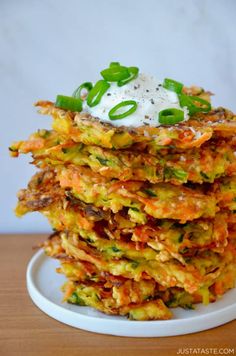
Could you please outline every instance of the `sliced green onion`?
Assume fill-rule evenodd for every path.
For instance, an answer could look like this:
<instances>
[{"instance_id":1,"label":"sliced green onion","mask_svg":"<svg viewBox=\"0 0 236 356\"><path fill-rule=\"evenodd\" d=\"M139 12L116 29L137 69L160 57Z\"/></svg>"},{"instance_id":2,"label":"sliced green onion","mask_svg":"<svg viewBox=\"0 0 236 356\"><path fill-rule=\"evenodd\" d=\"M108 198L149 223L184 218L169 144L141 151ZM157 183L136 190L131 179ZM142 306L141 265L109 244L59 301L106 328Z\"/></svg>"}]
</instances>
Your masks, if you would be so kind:
<instances>
[{"instance_id":1,"label":"sliced green onion","mask_svg":"<svg viewBox=\"0 0 236 356\"><path fill-rule=\"evenodd\" d=\"M182 92L183 84L179 82L172 79L166 78L165 78L163 83L163 87L166 89L173 91L178 94Z\"/></svg>"},{"instance_id":2,"label":"sliced green onion","mask_svg":"<svg viewBox=\"0 0 236 356\"><path fill-rule=\"evenodd\" d=\"M184 112L181 110L174 108L168 108L170 109L165 109L159 112L159 123L163 124L164 125L171 125L175 124L184 120Z\"/></svg>"},{"instance_id":3,"label":"sliced green onion","mask_svg":"<svg viewBox=\"0 0 236 356\"><path fill-rule=\"evenodd\" d=\"M120 66L120 63L118 62L111 62L109 66L110 67L115 67Z\"/></svg>"},{"instance_id":4,"label":"sliced green onion","mask_svg":"<svg viewBox=\"0 0 236 356\"><path fill-rule=\"evenodd\" d=\"M72 95L74 98L81 98L81 91L84 89L86 89L88 93L92 88L93 86L94 85L90 82L85 82L79 86L74 92Z\"/></svg>"},{"instance_id":5,"label":"sliced green onion","mask_svg":"<svg viewBox=\"0 0 236 356\"><path fill-rule=\"evenodd\" d=\"M124 101L118 104L111 109L108 114L110 119L113 120L123 119L124 118L130 115L136 111L138 105L136 101L130 100L126 101ZM122 108L127 107L127 106L131 106L131 108L124 112L120 114L116 114L116 112Z\"/></svg>"},{"instance_id":6,"label":"sliced green onion","mask_svg":"<svg viewBox=\"0 0 236 356\"><path fill-rule=\"evenodd\" d=\"M78 112L82 111L82 106L83 102L82 101L80 98L75 98L67 96L59 95L57 95L55 106L57 107L65 110L69 110L73 112Z\"/></svg>"},{"instance_id":7,"label":"sliced green onion","mask_svg":"<svg viewBox=\"0 0 236 356\"><path fill-rule=\"evenodd\" d=\"M110 82L116 82L120 81L129 77L129 72L127 67L121 66L116 65L109 68L105 69L102 71L101 72L102 77L107 81Z\"/></svg>"},{"instance_id":8,"label":"sliced green onion","mask_svg":"<svg viewBox=\"0 0 236 356\"><path fill-rule=\"evenodd\" d=\"M136 78L137 78L139 72L139 68L135 67L128 67L129 77L125 79L118 81L118 86L122 86L135 79Z\"/></svg>"},{"instance_id":9,"label":"sliced green onion","mask_svg":"<svg viewBox=\"0 0 236 356\"><path fill-rule=\"evenodd\" d=\"M211 104L207 101L197 96L188 96L183 94L179 94L179 102L182 108L183 107L187 106L190 115L192 115L198 112L209 112L211 109Z\"/></svg>"},{"instance_id":10,"label":"sliced green onion","mask_svg":"<svg viewBox=\"0 0 236 356\"><path fill-rule=\"evenodd\" d=\"M99 80L94 86L89 93L87 97L87 104L91 107L95 106L100 102L102 97L109 88L110 86L111 85L104 80Z\"/></svg>"}]
</instances>

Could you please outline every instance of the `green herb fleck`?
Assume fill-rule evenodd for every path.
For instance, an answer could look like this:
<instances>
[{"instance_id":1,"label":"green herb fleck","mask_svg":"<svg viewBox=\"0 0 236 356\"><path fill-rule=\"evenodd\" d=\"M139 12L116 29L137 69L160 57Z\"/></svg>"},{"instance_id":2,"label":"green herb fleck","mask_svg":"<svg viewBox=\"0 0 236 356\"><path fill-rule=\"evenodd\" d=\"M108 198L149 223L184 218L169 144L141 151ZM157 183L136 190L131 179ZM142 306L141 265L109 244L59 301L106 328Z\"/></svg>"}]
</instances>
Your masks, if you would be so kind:
<instances>
[{"instance_id":1,"label":"green herb fleck","mask_svg":"<svg viewBox=\"0 0 236 356\"><path fill-rule=\"evenodd\" d=\"M179 243L183 242L184 237L184 233L183 233L179 235L178 240Z\"/></svg>"},{"instance_id":2,"label":"green herb fleck","mask_svg":"<svg viewBox=\"0 0 236 356\"><path fill-rule=\"evenodd\" d=\"M74 303L72 304L77 304L83 306L85 306L86 305L82 298L80 298L76 292L73 292L70 298L69 297L69 302Z\"/></svg>"},{"instance_id":3,"label":"green herb fleck","mask_svg":"<svg viewBox=\"0 0 236 356\"><path fill-rule=\"evenodd\" d=\"M62 147L64 148L61 149L64 154L68 153L69 152L69 148Z\"/></svg>"},{"instance_id":4,"label":"green herb fleck","mask_svg":"<svg viewBox=\"0 0 236 356\"><path fill-rule=\"evenodd\" d=\"M157 197L157 196L152 190L148 189L144 189L144 192L148 195L152 197Z\"/></svg>"},{"instance_id":5,"label":"green herb fleck","mask_svg":"<svg viewBox=\"0 0 236 356\"><path fill-rule=\"evenodd\" d=\"M97 156L96 158L102 165L107 166L107 164L109 161L110 160L100 157Z\"/></svg>"},{"instance_id":6,"label":"green herb fleck","mask_svg":"<svg viewBox=\"0 0 236 356\"><path fill-rule=\"evenodd\" d=\"M94 243L95 242L92 238L88 237L86 240L90 243Z\"/></svg>"},{"instance_id":7,"label":"green herb fleck","mask_svg":"<svg viewBox=\"0 0 236 356\"><path fill-rule=\"evenodd\" d=\"M179 251L181 252L179 253L183 254L187 253L189 251L188 247L185 247Z\"/></svg>"},{"instance_id":8,"label":"green herb fleck","mask_svg":"<svg viewBox=\"0 0 236 356\"><path fill-rule=\"evenodd\" d=\"M19 150L13 146L12 146L8 148L11 152L16 152Z\"/></svg>"},{"instance_id":9,"label":"green herb fleck","mask_svg":"<svg viewBox=\"0 0 236 356\"><path fill-rule=\"evenodd\" d=\"M202 172L200 172L201 175L204 179L209 180L210 179L206 173Z\"/></svg>"},{"instance_id":10,"label":"green herb fleck","mask_svg":"<svg viewBox=\"0 0 236 356\"><path fill-rule=\"evenodd\" d=\"M44 129L40 129L39 131L38 129L38 134L41 138L45 138L45 139L49 137L51 133L49 130Z\"/></svg>"},{"instance_id":11,"label":"green herb fleck","mask_svg":"<svg viewBox=\"0 0 236 356\"><path fill-rule=\"evenodd\" d=\"M139 263L138 261L134 261L131 263L131 267L134 269L136 269L138 267Z\"/></svg>"},{"instance_id":12,"label":"green herb fleck","mask_svg":"<svg viewBox=\"0 0 236 356\"><path fill-rule=\"evenodd\" d=\"M112 246L111 248L113 252L121 252L121 250L115 246Z\"/></svg>"},{"instance_id":13,"label":"green herb fleck","mask_svg":"<svg viewBox=\"0 0 236 356\"><path fill-rule=\"evenodd\" d=\"M184 309L193 310L195 309L193 305L190 303L188 304L186 304L182 306Z\"/></svg>"},{"instance_id":14,"label":"green herb fleck","mask_svg":"<svg viewBox=\"0 0 236 356\"><path fill-rule=\"evenodd\" d=\"M166 179L175 178L176 178L182 181L185 181L188 175L188 173L181 169L177 169L169 167L165 167L164 170L164 175Z\"/></svg>"},{"instance_id":15,"label":"green herb fleck","mask_svg":"<svg viewBox=\"0 0 236 356\"><path fill-rule=\"evenodd\" d=\"M139 209L135 207L130 207L130 209L134 211L139 212Z\"/></svg>"}]
</instances>

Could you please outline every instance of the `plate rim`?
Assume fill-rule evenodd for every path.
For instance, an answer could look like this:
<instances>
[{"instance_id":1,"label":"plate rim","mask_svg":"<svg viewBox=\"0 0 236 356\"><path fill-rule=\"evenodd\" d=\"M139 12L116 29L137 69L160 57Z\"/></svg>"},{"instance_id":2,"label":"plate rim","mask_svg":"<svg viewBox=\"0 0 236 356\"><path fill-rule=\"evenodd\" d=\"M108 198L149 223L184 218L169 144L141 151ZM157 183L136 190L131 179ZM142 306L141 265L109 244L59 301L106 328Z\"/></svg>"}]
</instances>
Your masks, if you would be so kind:
<instances>
[{"instance_id":1,"label":"plate rim","mask_svg":"<svg viewBox=\"0 0 236 356\"><path fill-rule=\"evenodd\" d=\"M92 332L117 336L138 337L164 337L182 335L203 331L228 323L236 318L236 303L224 307L218 310L211 311L208 313L184 319L157 320L153 321L138 321L123 319L121 320L104 318L100 315L95 317L75 312L66 308L62 305L58 305L41 293L34 279L34 275L37 271L37 266L43 264L46 260L52 258L45 254L44 250L41 249L33 255L28 264L26 274L27 287L29 295L36 306L46 314L60 322L76 328ZM210 314L214 314L213 320L209 319ZM191 324L191 328L189 330L189 324Z\"/></svg>"}]
</instances>

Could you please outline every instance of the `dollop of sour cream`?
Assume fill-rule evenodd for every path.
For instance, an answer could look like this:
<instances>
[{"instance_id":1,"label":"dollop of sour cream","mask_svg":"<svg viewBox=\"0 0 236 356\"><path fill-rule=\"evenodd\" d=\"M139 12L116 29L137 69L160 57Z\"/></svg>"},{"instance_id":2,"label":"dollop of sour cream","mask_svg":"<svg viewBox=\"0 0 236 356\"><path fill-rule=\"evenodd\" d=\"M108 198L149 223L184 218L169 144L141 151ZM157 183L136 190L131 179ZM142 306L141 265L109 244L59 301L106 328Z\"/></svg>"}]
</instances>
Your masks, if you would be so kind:
<instances>
[{"instance_id":1,"label":"dollop of sour cream","mask_svg":"<svg viewBox=\"0 0 236 356\"><path fill-rule=\"evenodd\" d=\"M155 126L159 126L158 115L161 110L171 108L175 108L184 111L184 122L189 119L187 107L182 108L179 103L178 97L175 92L163 88L162 83L152 76L149 76L144 74L140 74L137 78L123 86L119 87L116 83L112 83L109 89L103 96L99 104L93 107L89 107L86 102L82 112L86 112L97 118L102 122L107 122L115 126L121 126L123 125L136 127L146 125ZM132 100L136 101L138 105L136 111L130 115L122 119L112 120L109 117L109 111L115 106L123 101L127 101L128 100ZM126 111L131 107L124 107L119 110ZM121 111L118 111L117 114L122 112Z\"/></svg>"}]
</instances>

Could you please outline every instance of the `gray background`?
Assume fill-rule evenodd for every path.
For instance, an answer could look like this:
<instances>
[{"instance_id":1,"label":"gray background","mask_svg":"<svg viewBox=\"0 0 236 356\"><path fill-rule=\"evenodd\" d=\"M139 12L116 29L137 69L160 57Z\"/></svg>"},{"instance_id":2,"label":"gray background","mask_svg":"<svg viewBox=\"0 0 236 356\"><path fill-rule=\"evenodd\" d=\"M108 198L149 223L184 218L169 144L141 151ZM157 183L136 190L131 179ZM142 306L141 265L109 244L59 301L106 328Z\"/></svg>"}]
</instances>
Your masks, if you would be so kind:
<instances>
[{"instance_id":1,"label":"gray background","mask_svg":"<svg viewBox=\"0 0 236 356\"><path fill-rule=\"evenodd\" d=\"M68 95L83 81L97 80L100 71L111 61L120 61L126 65L137 65L144 72L155 75L160 79L171 77L188 84L197 84L215 93L213 104L224 106L236 111L236 52L235 43L236 27L235 22L236 0L165 0L161 1L115 0L43 0L39 1L29 0L0 0L0 100L1 104L0 155L1 163L0 186L0 232L43 232L51 230L47 222L38 212L17 220L12 211L16 202L16 191L25 186L35 170L29 163L30 157L22 157L18 159L9 158L7 148L12 141L27 138L30 133L40 128L49 128L50 118L37 115L33 103L39 99L53 100L58 93Z\"/></svg>"}]
</instances>

